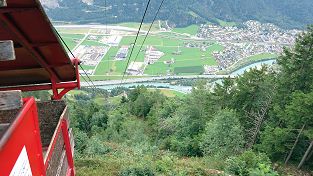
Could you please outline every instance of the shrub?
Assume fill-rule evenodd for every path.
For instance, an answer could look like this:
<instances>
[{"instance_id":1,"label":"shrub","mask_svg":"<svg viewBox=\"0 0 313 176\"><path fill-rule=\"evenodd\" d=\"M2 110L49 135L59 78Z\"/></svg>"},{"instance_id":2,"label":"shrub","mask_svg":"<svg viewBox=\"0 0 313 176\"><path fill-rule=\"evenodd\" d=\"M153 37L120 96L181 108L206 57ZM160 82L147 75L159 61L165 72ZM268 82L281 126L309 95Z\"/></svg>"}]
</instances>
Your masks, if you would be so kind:
<instances>
[{"instance_id":1,"label":"shrub","mask_svg":"<svg viewBox=\"0 0 313 176\"><path fill-rule=\"evenodd\" d=\"M202 138L201 147L205 155L218 156L223 158L224 157L238 153L242 149L244 142L243 136L243 132L238 119L237 120L235 112L228 110L223 110L216 114L213 121L209 122L206 126L205 131Z\"/></svg>"},{"instance_id":2,"label":"shrub","mask_svg":"<svg viewBox=\"0 0 313 176\"><path fill-rule=\"evenodd\" d=\"M75 152L77 152L77 154L83 154L85 149L86 149L87 145L86 140L87 142L89 138L88 138L87 134L81 131L77 130L74 132L75 136Z\"/></svg>"},{"instance_id":3,"label":"shrub","mask_svg":"<svg viewBox=\"0 0 313 176\"><path fill-rule=\"evenodd\" d=\"M170 172L173 168L174 164L174 157L167 156L163 156L161 159L161 160L156 161L156 169L157 171L162 173L166 173Z\"/></svg>"},{"instance_id":4,"label":"shrub","mask_svg":"<svg viewBox=\"0 0 313 176\"><path fill-rule=\"evenodd\" d=\"M278 176L278 173L272 170L270 166L271 165L262 164L258 164L258 168L252 169L250 171L249 175L252 176Z\"/></svg>"},{"instance_id":5,"label":"shrub","mask_svg":"<svg viewBox=\"0 0 313 176\"><path fill-rule=\"evenodd\" d=\"M244 176L249 176L252 174L260 173L264 173L265 175L268 173L275 173L271 168L271 163L268 157L264 154L257 154L252 151L247 151L242 154L238 156L230 157L230 158L226 160L226 166L225 171L230 174Z\"/></svg>"},{"instance_id":6,"label":"shrub","mask_svg":"<svg viewBox=\"0 0 313 176\"><path fill-rule=\"evenodd\" d=\"M85 150L85 154L90 155L88 156L93 156L102 155L107 153L111 151L111 149L103 144L103 142L96 136L92 136L94 137L91 137L87 144L87 146Z\"/></svg>"},{"instance_id":7,"label":"shrub","mask_svg":"<svg viewBox=\"0 0 313 176\"><path fill-rule=\"evenodd\" d=\"M155 176L155 174L153 170L149 168L145 167L143 168L139 167L135 167L133 168L129 168L125 169L119 173L119 176Z\"/></svg>"}]
</instances>

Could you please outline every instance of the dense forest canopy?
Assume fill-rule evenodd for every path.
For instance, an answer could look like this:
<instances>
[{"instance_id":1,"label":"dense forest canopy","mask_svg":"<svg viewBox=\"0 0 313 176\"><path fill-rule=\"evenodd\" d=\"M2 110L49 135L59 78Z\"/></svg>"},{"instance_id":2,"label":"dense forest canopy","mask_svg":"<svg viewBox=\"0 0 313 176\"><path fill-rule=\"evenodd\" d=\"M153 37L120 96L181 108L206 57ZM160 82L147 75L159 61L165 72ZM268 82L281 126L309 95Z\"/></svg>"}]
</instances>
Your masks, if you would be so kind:
<instances>
[{"instance_id":1,"label":"dense forest canopy","mask_svg":"<svg viewBox=\"0 0 313 176\"><path fill-rule=\"evenodd\" d=\"M164 5L159 14L158 19L163 20L168 20L172 25L181 26L187 26L193 24L201 24L209 22L218 23L218 19L228 21L240 23L250 20L256 20L265 23L273 23L284 28L303 28L308 24L313 23L313 14L311 13L313 9L313 0L304 0L300 1L296 0L167 0ZM140 22L147 0L107 0L106 5L104 0L41 0L45 7L49 16L52 20L59 21L73 22L82 24L95 23L101 23ZM151 22L158 7L161 1L151 1L149 12L146 18L146 22Z\"/></svg>"}]
</instances>

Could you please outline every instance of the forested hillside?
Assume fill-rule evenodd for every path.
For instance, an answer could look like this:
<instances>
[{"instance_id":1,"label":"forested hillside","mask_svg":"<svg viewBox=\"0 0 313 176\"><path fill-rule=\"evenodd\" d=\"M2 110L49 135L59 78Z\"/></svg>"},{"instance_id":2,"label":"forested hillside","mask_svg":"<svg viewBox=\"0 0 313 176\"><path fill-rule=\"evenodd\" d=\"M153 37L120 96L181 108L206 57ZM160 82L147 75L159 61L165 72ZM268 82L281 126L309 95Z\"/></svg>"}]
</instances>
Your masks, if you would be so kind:
<instances>
[{"instance_id":1,"label":"forested hillside","mask_svg":"<svg viewBox=\"0 0 313 176\"><path fill-rule=\"evenodd\" d=\"M200 81L194 85L193 93L180 97L170 98L165 96L158 91L151 91L144 87L137 87L131 90L123 88L117 88L110 92L104 90L96 92L89 90L72 93L66 98L71 105L72 126L75 133L76 167L78 175L118 175L122 176L139 175L151 176L156 175L220 175L227 174L245 176L312 175L313 151L313 74L313 26L308 31L300 36L294 48L286 49L278 59L278 65L270 68L264 66L262 69L252 69L236 79L225 79L222 84L211 87L204 81Z\"/></svg>"},{"instance_id":2,"label":"forested hillside","mask_svg":"<svg viewBox=\"0 0 313 176\"><path fill-rule=\"evenodd\" d=\"M250 20L256 20L264 23L268 22L276 24L284 28L304 28L305 25L313 23L313 14L311 13L313 9L313 1L309 0L304 0L300 1L296 0L225 0L167 0L164 5L159 15L158 19L163 20L168 20L172 25L181 26L185 26L189 25L209 22L218 23L218 19L226 21L233 21L238 23ZM104 0L41 0L49 15L53 20L60 21L74 22L83 24L86 23L103 23L138 22L141 20L147 1L143 0L107 0L106 5ZM147 18L147 22L151 21L161 1L152 1ZM105 18L105 12L107 17Z\"/></svg>"}]
</instances>

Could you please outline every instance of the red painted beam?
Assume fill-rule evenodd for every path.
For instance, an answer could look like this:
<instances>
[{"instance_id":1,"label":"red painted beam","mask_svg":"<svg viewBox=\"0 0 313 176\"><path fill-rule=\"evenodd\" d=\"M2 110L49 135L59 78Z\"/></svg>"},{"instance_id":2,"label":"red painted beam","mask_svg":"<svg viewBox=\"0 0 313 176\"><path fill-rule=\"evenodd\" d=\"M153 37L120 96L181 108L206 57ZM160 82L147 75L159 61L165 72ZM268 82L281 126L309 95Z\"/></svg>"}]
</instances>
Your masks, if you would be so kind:
<instances>
[{"instance_id":1,"label":"red painted beam","mask_svg":"<svg viewBox=\"0 0 313 176\"><path fill-rule=\"evenodd\" d=\"M29 85L25 86L11 87L0 87L0 91L18 90L24 91L25 92L30 91L47 90L51 90L52 88L52 84L42 84L38 85ZM69 82L65 83L58 83L54 86L58 89L63 89L61 88L67 89L71 89L69 88L75 89L73 88L78 88L78 83L76 82Z\"/></svg>"},{"instance_id":2,"label":"red painted beam","mask_svg":"<svg viewBox=\"0 0 313 176\"><path fill-rule=\"evenodd\" d=\"M19 12L32 11L36 10L36 7L29 7L13 8L8 7L4 8L0 8L0 13L14 13Z\"/></svg>"},{"instance_id":3,"label":"red painted beam","mask_svg":"<svg viewBox=\"0 0 313 176\"><path fill-rule=\"evenodd\" d=\"M60 79L56 72L52 69L50 67L48 63L46 63L46 62L40 53L36 50L34 48L31 43L27 39L23 33L23 32L19 30L17 26L5 15L4 14L0 14L0 19L8 31L9 32L14 34L21 45L31 53L32 53L37 62L44 68L45 68L51 77L51 79L55 79L58 82L60 82Z\"/></svg>"}]
</instances>

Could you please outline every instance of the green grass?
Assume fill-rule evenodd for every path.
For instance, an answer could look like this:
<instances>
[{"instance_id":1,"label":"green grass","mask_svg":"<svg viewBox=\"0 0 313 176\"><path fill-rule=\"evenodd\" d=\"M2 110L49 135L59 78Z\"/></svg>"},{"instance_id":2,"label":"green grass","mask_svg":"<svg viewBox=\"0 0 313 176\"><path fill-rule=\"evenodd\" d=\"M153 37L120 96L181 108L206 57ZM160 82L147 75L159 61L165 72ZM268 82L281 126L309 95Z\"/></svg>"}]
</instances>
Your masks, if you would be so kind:
<instances>
[{"instance_id":1,"label":"green grass","mask_svg":"<svg viewBox=\"0 0 313 176\"><path fill-rule=\"evenodd\" d=\"M279 55L276 54L268 53L264 53L260 54L253 56L247 58L247 60L256 61L263 60L261 59L275 58Z\"/></svg>"},{"instance_id":2,"label":"green grass","mask_svg":"<svg viewBox=\"0 0 313 176\"><path fill-rule=\"evenodd\" d=\"M75 47L78 43L84 36L85 35L79 34L66 34L62 33L60 34L62 38L65 42L66 44L71 50L75 48Z\"/></svg>"},{"instance_id":3,"label":"green grass","mask_svg":"<svg viewBox=\"0 0 313 176\"><path fill-rule=\"evenodd\" d=\"M164 96L169 97L181 97L185 96L185 94L174 90L168 89L156 89L152 88L148 90L151 91L160 91Z\"/></svg>"},{"instance_id":4,"label":"green grass","mask_svg":"<svg viewBox=\"0 0 313 176\"><path fill-rule=\"evenodd\" d=\"M94 98L94 103L98 104L99 105L105 105L105 104L107 100L107 99L103 97L98 96Z\"/></svg>"},{"instance_id":5,"label":"green grass","mask_svg":"<svg viewBox=\"0 0 313 176\"><path fill-rule=\"evenodd\" d=\"M76 43L74 39L64 38L63 39L64 41L71 51L72 50L73 50L78 43L77 42ZM64 47L66 46L62 43L64 46Z\"/></svg>"},{"instance_id":6,"label":"green grass","mask_svg":"<svg viewBox=\"0 0 313 176\"><path fill-rule=\"evenodd\" d=\"M80 65L86 70L92 70L96 67L94 66L84 65Z\"/></svg>"},{"instance_id":7,"label":"green grass","mask_svg":"<svg viewBox=\"0 0 313 176\"><path fill-rule=\"evenodd\" d=\"M203 42L192 39L188 39L188 36L182 34L187 32L195 34L198 29L199 28L195 25L184 28L175 29L179 33L165 32L160 34L150 35L147 39L141 51L139 50L145 36L140 36L134 49L130 62L134 61L138 52L140 53L135 61L144 62L145 50L148 45L153 46L165 54L159 61L154 64L146 66L145 75L165 75L168 73L174 74L177 67L176 73L185 73L185 71L180 71L181 67L185 69L182 70L188 70L196 67L198 68L204 65L215 65L217 64L212 54L213 51L219 51L223 50L222 45L214 44L207 48L207 51L202 51L198 48L186 48L184 42L190 42L196 43L198 42ZM120 79L119 76L123 74L127 65L127 60L121 61L115 61L115 56L121 46L125 45L130 47L128 55L128 58L132 49L130 46L135 41L135 36L124 36L118 47L111 47L106 55L102 59L97 67L89 66L82 66L87 70L96 69L93 78L96 80L103 80ZM72 50L75 46L78 38L82 38L85 36L81 34L69 34L65 33L64 38ZM95 40L84 40L81 45L98 46L107 46ZM174 64L168 65L164 64L164 62L172 59L176 60ZM181 51L181 55L177 55L173 54L178 50L178 46ZM129 23L128 26L137 25L133 23ZM199 71L194 72L198 73Z\"/></svg>"},{"instance_id":8,"label":"green grass","mask_svg":"<svg viewBox=\"0 0 313 176\"><path fill-rule=\"evenodd\" d=\"M163 75L170 71L170 73L173 73L176 67L193 67L207 65L217 65L217 63L212 54L213 51L219 51L223 49L223 47L219 45L215 44L210 47L204 52L202 51L198 48L180 48L181 52L182 50L182 55L176 55L172 53L178 50L177 49L176 47L156 47L162 52L166 53L159 61L152 65L148 65L145 71L145 74L154 75L158 75L162 74ZM176 60L174 64L168 65L164 64L164 61L167 61L172 59Z\"/></svg>"},{"instance_id":9,"label":"green grass","mask_svg":"<svg viewBox=\"0 0 313 176\"><path fill-rule=\"evenodd\" d=\"M145 45L163 45L163 41L160 37L154 36L148 36L145 42ZM120 46L123 45L129 45L133 44L135 40L135 36L126 36L128 37L123 37L122 41L120 42ZM141 45L144 39L144 36L139 36L137 40L136 45Z\"/></svg>"},{"instance_id":10,"label":"green grass","mask_svg":"<svg viewBox=\"0 0 313 176\"><path fill-rule=\"evenodd\" d=\"M227 27L238 25L234 22L229 22L218 19L216 19L218 22L220 26Z\"/></svg>"},{"instance_id":11,"label":"green grass","mask_svg":"<svg viewBox=\"0 0 313 176\"><path fill-rule=\"evenodd\" d=\"M110 66L111 69L115 69L113 67L113 63L112 63L115 56L118 51L119 48L117 47L111 47L107 53L101 61L97 67L96 72L95 70L95 75L103 75L107 74L107 73L109 69ZM109 64L111 65L108 65Z\"/></svg>"},{"instance_id":12,"label":"green grass","mask_svg":"<svg viewBox=\"0 0 313 176\"><path fill-rule=\"evenodd\" d=\"M71 96L75 95L84 94L88 94L84 91L80 90L72 90L67 94Z\"/></svg>"},{"instance_id":13,"label":"green grass","mask_svg":"<svg viewBox=\"0 0 313 176\"><path fill-rule=\"evenodd\" d=\"M193 66L191 67L175 67L174 72L175 74L186 73L200 74L203 73L204 69L202 66Z\"/></svg>"},{"instance_id":14,"label":"green grass","mask_svg":"<svg viewBox=\"0 0 313 176\"><path fill-rule=\"evenodd\" d=\"M175 28L171 31L174 32L179 33L183 33L184 35L184 33L192 35L196 35L199 29L199 26L197 25L193 25L183 28Z\"/></svg>"},{"instance_id":15,"label":"green grass","mask_svg":"<svg viewBox=\"0 0 313 176\"><path fill-rule=\"evenodd\" d=\"M115 61L115 56L119 49L119 47L111 47L107 54L106 55L99 64L95 72L95 75L106 75L108 72L110 67L110 75L122 75L127 65L127 60L121 61ZM144 60L144 55L145 55L144 51L140 51L138 56L136 60L136 62L143 62ZM140 48L141 47L137 46L134 49L133 54L130 60L130 62L135 60L137 54ZM129 53L130 55L131 49L131 48L130 48ZM127 59L129 58L128 56Z\"/></svg>"},{"instance_id":16,"label":"green grass","mask_svg":"<svg viewBox=\"0 0 313 176\"><path fill-rule=\"evenodd\" d=\"M217 64L212 54L213 51L219 51L223 49L223 47L217 44L214 44L207 49L207 51L202 51L198 48L191 48L179 47L183 54L179 55L172 54L178 49L177 46L184 46L184 42L187 40L182 40L166 38L162 38L158 36L151 36L147 38L147 39L145 44L154 46L165 54L159 61L152 65L146 67L145 74L153 75L166 74L168 69L172 74L175 67L190 67L208 65L215 65ZM120 47L112 47L107 54L102 60L95 71L95 75L107 75L110 67L110 75L121 75L124 71L127 65L127 61L115 61L114 58ZM130 62L135 60L137 54L140 48L139 44L143 41L144 37L142 36L138 38L138 44L134 49ZM135 37L133 36L123 37L120 46L126 45L129 46L134 41ZM140 51L138 57L136 61L143 62L144 60L146 46L144 46L142 51ZM169 66L163 63L165 61L170 60L173 58L175 59L175 63ZM131 47L129 53L129 55L131 51Z\"/></svg>"},{"instance_id":17,"label":"green grass","mask_svg":"<svg viewBox=\"0 0 313 176\"><path fill-rule=\"evenodd\" d=\"M216 172L216 169L222 167L224 161L219 160L217 161L212 159L208 160L202 157L180 157L176 154L172 152L166 151L162 151L156 150L152 152L148 151L133 147L124 145L119 143L109 142L103 141L102 144L106 147L111 149L108 153L103 155L91 157L85 156L82 158L75 158L75 167L77 176L116 176L122 171L128 168L138 168L148 167L153 170L156 174L161 176L170 175L201 175L198 173L209 173L205 175L215 175L210 173ZM133 123L142 125L142 121L132 120Z\"/></svg>"},{"instance_id":18,"label":"green grass","mask_svg":"<svg viewBox=\"0 0 313 176\"><path fill-rule=\"evenodd\" d=\"M180 39L178 38L184 38L189 37L185 34L178 33L168 32L161 32L157 34L157 35L164 37L169 37L173 39L176 38Z\"/></svg>"}]
</instances>

